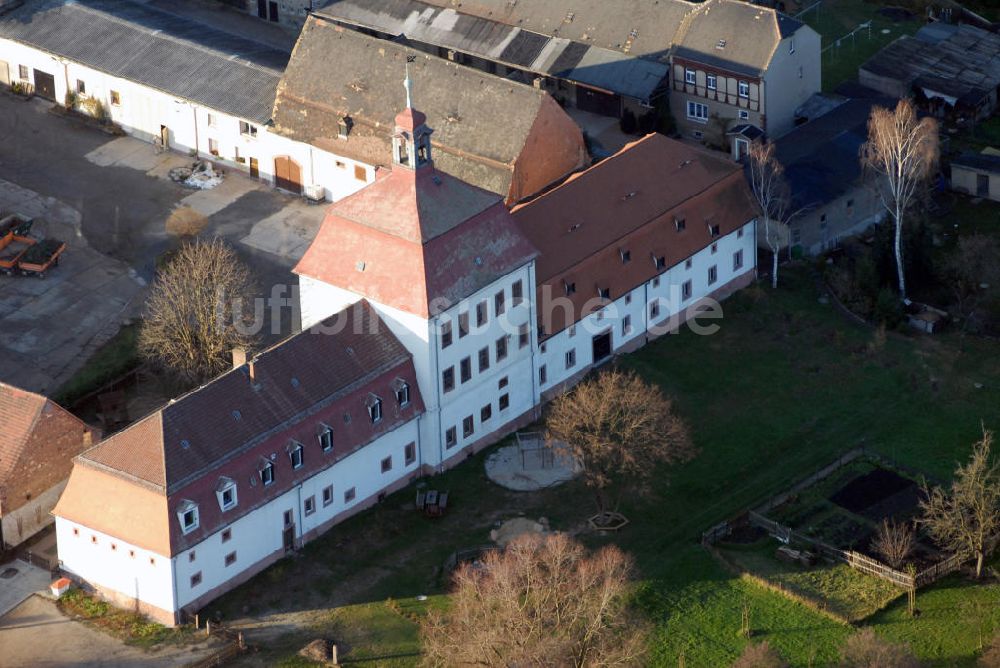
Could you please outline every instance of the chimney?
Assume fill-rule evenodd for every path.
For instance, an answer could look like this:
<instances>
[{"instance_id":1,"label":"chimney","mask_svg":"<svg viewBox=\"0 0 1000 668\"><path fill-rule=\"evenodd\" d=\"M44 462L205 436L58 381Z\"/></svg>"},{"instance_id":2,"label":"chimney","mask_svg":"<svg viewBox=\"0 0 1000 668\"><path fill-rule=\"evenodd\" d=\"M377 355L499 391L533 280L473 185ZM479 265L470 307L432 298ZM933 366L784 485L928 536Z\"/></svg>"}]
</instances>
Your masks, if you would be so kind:
<instances>
[{"instance_id":1,"label":"chimney","mask_svg":"<svg viewBox=\"0 0 1000 668\"><path fill-rule=\"evenodd\" d=\"M240 347L232 348L232 368L236 369L241 367L247 363L247 354L245 349Z\"/></svg>"}]
</instances>

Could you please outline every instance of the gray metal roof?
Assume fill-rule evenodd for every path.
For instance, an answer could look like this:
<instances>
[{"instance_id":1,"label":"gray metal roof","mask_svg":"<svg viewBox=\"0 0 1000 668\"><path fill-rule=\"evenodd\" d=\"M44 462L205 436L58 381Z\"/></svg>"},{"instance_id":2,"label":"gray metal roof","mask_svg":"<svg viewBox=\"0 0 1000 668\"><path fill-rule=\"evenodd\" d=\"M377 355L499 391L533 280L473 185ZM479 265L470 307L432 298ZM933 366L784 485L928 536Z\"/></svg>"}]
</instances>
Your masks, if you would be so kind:
<instances>
[{"instance_id":1,"label":"gray metal roof","mask_svg":"<svg viewBox=\"0 0 1000 668\"><path fill-rule=\"evenodd\" d=\"M316 13L321 16L349 26L370 29L383 33L474 55L539 74L548 75L647 101L669 72L667 63L644 59L617 50L579 42L564 37L540 33L492 19L465 13L450 6L440 7L416 0L336 0ZM672 33L663 37L664 47L668 49Z\"/></svg>"},{"instance_id":2,"label":"gray metal roof","mask_svg":"<svg viewBox=\"0 0 1000 668\"><path fill-rule=\"evenodd\" d=\"M951 162L952 166L964 167L972 170L994 174L1000 174L1000 156L992 155L984 153L963 152L960 156L953 158Z\"/></svg>"},{"instance_id":3,"label":"gray metal roof","mask_svg":"<svg viewBox=\"0 0 1000 668\"><path fill-rule=\"evenodd\" d=\"M269 121L276 91L288 54L269 46L205 26L192 20L128 0L35 0L0 16L0 36L69 59L105 73L142 84L236 117L260 123Z\"/></svg>"}]
</instances>

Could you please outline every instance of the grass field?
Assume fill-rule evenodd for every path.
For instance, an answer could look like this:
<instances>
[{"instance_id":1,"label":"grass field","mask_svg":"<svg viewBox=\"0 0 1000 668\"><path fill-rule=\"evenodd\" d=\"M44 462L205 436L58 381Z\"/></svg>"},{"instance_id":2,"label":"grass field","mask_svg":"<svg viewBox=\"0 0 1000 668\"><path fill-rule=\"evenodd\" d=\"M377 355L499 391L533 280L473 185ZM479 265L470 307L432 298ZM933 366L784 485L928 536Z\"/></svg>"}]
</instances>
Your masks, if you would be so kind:
<instances>
[{"instance_id":1,"label":"grass field","mask_svg":"<svg viewBox=\"0 0 1000 668\"><path fill-rule=\"evenodd\" d=\"M621 360L672 394L701 451L694 461L664 473L655 498L626 504L631 526L612 538L588 537L591 546L612 540L635 557L641 581L637 600L657 626L650 664L675 667L681 654L687 666L728 666L746 642L738 636L743 602L749 602L754 640L767 639L795 666L820 665L836 659L836 646L850 630L816 611L731 574L697 543L702 530L783 490L842 453L862 443L885 456L946 479L978 435L981 419L989 427L1000 426L1000 357L996 343L967 339L962 350L949 335L934 338L892 334L881 348L872 345L873 332L845 320L832 306L820 304L813 277L805 271L788 271L779 290L749 289L725 303L721 332L706 338L687 331L666 337ZM556 529L573 528L590 512L590 498L577 482L539 493L521 494L500 490L484 478L481 455L430 482L434 487L451 490L456 505L441 522L433 522L404 509L413 489L398 492L377 508L337 526L294 559L283 561L218 603L226 619L272 611L316 611L310 629L270 644L270 652L287 659L315 634L357 628L347 656L403 654L417 646L414 619L378 602L391 596L406 606L415 606L413 595L442 593L441 565L451 551L484 542L494 521L519 513L548 516ZM925 613L917 621L905 617L905 598L871 618L880 633L909 641L932 666L972 665L981 629L969 630L960 602L970 597L986 602L999 600L998 585L974 587L954 578L921 593L918 604ZM988 636L1000 623L1000 606L983 607L981 632ZM367 665L414 665L415 658L400 657ZM365 603L375 607L336 607L331 618L326 608Z\"/></svg>"}]
</instances>

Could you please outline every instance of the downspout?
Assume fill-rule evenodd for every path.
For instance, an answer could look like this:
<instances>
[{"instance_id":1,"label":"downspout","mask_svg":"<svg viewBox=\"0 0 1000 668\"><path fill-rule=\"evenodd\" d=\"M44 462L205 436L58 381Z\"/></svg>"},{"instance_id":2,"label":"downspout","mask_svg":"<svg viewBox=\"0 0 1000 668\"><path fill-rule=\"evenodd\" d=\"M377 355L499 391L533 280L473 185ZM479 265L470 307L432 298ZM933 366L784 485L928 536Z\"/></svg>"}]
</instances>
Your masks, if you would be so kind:
<instances>
[{"instance_id":1,"label":"downspout","mask_svg":"<svg viewBox=\"0 0 1000 668\"><path fill-rule=\"evenodd\" d=\"M432 344L434 360L433 368L434 376L432 382L435 389L436 407L436 417L434 424L439 451L439 461L437 467L438 472L443 471L444 452L443 441L440 437L441 415L442 406L441 389L438 377L440 372L439 367L439 356L438 341L437 337L433 336L434 332L433 320L428 320L428 339ZM440 313L434 319L440 318Z\"/></svg>"},{"instance_id":2,"label":"downspout","mask_svg":"<svg viewBox=\"0 0 1000 668\"><path fill-rule=\"evenodd\" d=\"M200 145L198 127L198 122L197 109L195 105L189 102L188 104L191 106L193 114L194 128L195 157L200 159Z\"/></svg>"},{"instance_id":3,"label":"downspout","mask_svg":"<svg viewBox=\"0 0 1000 668\"><path fill-rule=\"evenodd\" d=\"M531 358L532 395L534 412L534 419L539 419L541 415L541 400L538 376L538 366L536 362L540 361L540 347L536 329L538 304L536 304L535 267L535 261L533 258L529 265L528 288L527 293L529 317L529 339Z\"/></svg>"},{"instance_id":4,"label":"downspout","mask_svg":"<svg viewBox=\"0 0 1000 668\"><path fill-rule=\"evenodd\" d=\"M299 533L300 549L304 544L304 519L302 507L302 499L301 495L302 489L301 481L296 487L297 505L296 511L297 521L297 525L299 529Z\"/></svg>"}]
</instances>

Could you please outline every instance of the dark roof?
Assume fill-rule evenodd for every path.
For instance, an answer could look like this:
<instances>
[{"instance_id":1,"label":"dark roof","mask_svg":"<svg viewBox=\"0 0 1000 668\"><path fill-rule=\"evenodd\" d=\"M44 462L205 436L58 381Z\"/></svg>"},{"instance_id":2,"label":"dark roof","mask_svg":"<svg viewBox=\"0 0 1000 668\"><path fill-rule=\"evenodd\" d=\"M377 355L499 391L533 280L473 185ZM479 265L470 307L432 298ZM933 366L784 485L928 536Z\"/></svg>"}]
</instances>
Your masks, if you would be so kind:
<instances>
[{"instance_id":1,"label":"dark roof","mask_svg":"<svg viewBox=\"0 0 1000 668\"><path fill-rule=\"evenodd\" d=\"M270 119L275 91L289 54L246 38L217 30L187 18L129 0L28 0L24 5L0 16L0 36L80 63L111 75L139 83L242 119L263 123Z\"/></svg>"},{"instance_id":2,"label":"dark roof","mask_svg":"<svg viewBox=\"0 0 1000 668\"><path fill-rule=\"evenodd\" d=\"M482 188L515 200L534 193L582 165L586 153L579 128L546 92L494 76L390 42L347 29L312 15L304 26L278 89L274 112L274 128L277 133L368 164L385 165L391 161L391 131L396 113L406 105L403 81L407 57L414 57L409 69L414 83L414 104L424 112L433 131L436 168ZM338 139L338 125L346 115L353 121L348 138ZM520 159L530 153L533 159Z\"/></svg>"},{"instance_id":3,"label":"dark roof","mask_svg":"<svg viewBox=\"0 0 1000 668\"><path fill-rule=\"evenodd\" d=\"M777 43L799 30L805 25L772 9L751 4L738 0L710 0L692 14L678 42L676 53L679 57L719 67L735 72L754 76L764 72L768 67Z\"/></svg>"},{"instance_id":4,"label":"dark roof","mask_svg":"<svg viewBox=\"0 0 1000 668\"><path fill-rule=\"evenodd\" d=\"M355 26L479 56L495 62L500 62L538 74L550 75L647 101L669 72L667 63L648 60L610 48L568 40L562 37L533 32L521 26L509 25L499 20L465 13L465 7L449 5L440 7L417 0L335 0L317 13L345 25Z\"/></svg>"},{"instance_id":5,"label":"dark roof","mask_svg":"<svg viewBox=\"0 0 1000 668\"><path fill-rule=\"evenodd\" d=\"M248 365L229 371L208 384L177 399L137 423L100 443L78 457L85 463L118 473L169 495L203 473L302 420L311 413L360 388L389 369L408 363L411 356L367 302L361 301L324 320L318 327L297 334L258 355L253 361L253 382Z\"/></svg>"},{"instance_id":6,"label":"dark roof","mask_svg":"<svg viewBox=\"0 0 1000 668\"><path fill-rule=\"evenodd\" d=\"M867 124L873 107L877 105L890 107L894 106L894 100L883 99L853 99L847 100L826 114L799 126L776 140L776 157L785 169L785 175L792 192L793 209L821 206L844 194L856 184L862 176L859 155L860 148L867 140Z\"/></svg>"},{"instance_id":7,"label":"dark roof","mask_svg":"<svg viewBox=\"0 0 1000 668\"><path fill-rule=\"evenodd\" d=\"M1000 156L982 153L968 152L963 152L960 156L953 158L951 161L952 166L966 167L978 171L987 172L995 174L1000 174Z\"/></svg>"},{"instance_id":8,"label":"dark roof","mask_svg":"<svg viewBox=\"0 0 1000 668\"><path fill-rule=\"evenodd\" d=\"M728 135L738 135L752 141L757 139L763 137L764 133L762 129L755 125L746 123L742 123L734 126L725 133Z\"/></svg>"}]
</instances>

